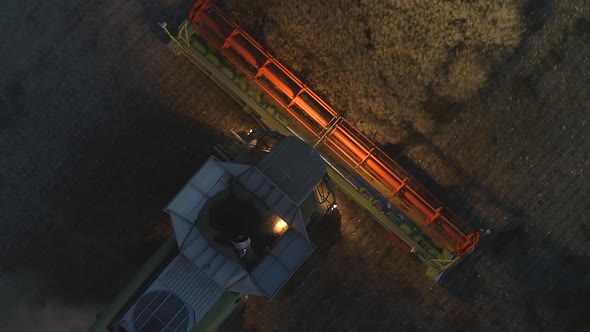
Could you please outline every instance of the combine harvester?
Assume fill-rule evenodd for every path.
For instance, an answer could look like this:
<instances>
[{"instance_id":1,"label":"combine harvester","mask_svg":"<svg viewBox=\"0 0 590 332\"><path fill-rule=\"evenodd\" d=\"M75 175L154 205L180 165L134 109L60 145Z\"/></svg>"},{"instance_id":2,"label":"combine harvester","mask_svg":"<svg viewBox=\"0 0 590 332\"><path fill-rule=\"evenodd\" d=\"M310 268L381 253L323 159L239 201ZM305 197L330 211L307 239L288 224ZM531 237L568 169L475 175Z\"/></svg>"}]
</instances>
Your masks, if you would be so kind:
<instances>
[{"instance_id":1,"label":"combine harvester","mask_svg":"<svg viewBox=\"0 0 590 332\"><path fill-rule=\"evenodd\" d=\"M170 33L165 23L160 24L172 39L175 53L187 57L266 127L286 135L294 135L309 143L321 154L328 165L328 173L338 188L371 214L389 233L392 240L402 249L415 255L428 266L428 275L437 278L473 250L480 238L480 234L461 220L348 121L341 116L235 23L212 0L200 0L191 9L188 20L181 25L176 37Z\"/></svg>"},{"instance_id":2,"label":"combine harvester","mask_svg":"<svg viewBox=\"0 0 590 332\"><path fill-rule=\"evenodd\" d=\"M336 207L335 186L369 212L387 231L393 241L402 249L413 254L427 265L427 274L436 279L475 248L480 234L465 224L371 141L326 103L230 19L210 0L199 0L191 10L189 19L182 24L176 36L171 34L164 23L160 24L172 40L173 52L187 57L233 98L265 128L241 135L232 132L237 141L215 147L220 159L211 157L166 207L175 232L146 263L134 278L97 317L90 331L215 331L249 293L271 299L311 254L315 247L307 232L308 228ZM253 143L259 135L278 140L270 152Z\"/></svg>"}]
</instances>

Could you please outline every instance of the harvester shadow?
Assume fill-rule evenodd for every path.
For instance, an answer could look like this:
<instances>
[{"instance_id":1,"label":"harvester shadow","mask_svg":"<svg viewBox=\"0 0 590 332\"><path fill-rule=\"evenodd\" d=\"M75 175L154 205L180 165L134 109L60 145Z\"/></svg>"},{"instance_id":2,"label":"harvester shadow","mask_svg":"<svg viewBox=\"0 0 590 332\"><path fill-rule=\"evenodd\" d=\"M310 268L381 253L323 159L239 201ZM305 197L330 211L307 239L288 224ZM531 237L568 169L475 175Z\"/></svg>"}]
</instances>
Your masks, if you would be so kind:
<instances>
[{"instance_id":1,"label":"harvester shadow","mask_svg":"<svg viewBox=\"0 0 590 332\"><path fill-rule=\"evenodd\" d=\"M556 328L566 330L586 330L590 326L585 316L590 308L590 303L587 299L590 294L590 282L589 275L590 258L577 254L558 242L547 237L538 229L524 228L529 221L525 219L519 223L498 231L489 239L483 242L476 252L455 267L452 273L443 277L440 284L457 297L462 299L467 306L484 305L491 307L511 307L521 315L530 330L536 330L549 326L549 330ZM501 313L496 312L492 324L502 327L507 312ZM587 241L590 237L590 228L585 235ZM547 313L553 314L552 318L547 318ZM518 315L514 311L509 314Z\"/></svg>"},{"instance_id":2,"label":"harvester shadow","mask_svg":"<svg viewBox=\"0 0 590 332\"><path fill-rule=\"evenodd\" d=\"M315 253L321 253L325 251L342 238L341 231L342 217L339 210L335 209L328 215L324 216L308 230L309 237L316 243L316 249Z\"/></svg>"},{"instance_id":3,"label":"harvester shadow","mask_svg":"<svg viewBox=\"0 0 590 332\"><path fill-rule=\"evenodd\" d=\"M465 257L458 265L444 275L440 282L443 287L460 299L468 306L489 302L499 305L515 305L524 308L525 320L533 330L541 327L540 323L544 318L543 312L554 312L563 319L569 329L576 330L589 325L583 314L590 309L590 302L586 301L590 295L589 258L575 254L562 243L550 238L545 232L532 226L533 218L525 210L514 207L512 203L503 200L471 176L428 139L419 133L412 133L401 144L387 146L383 149L392 155L401 166L474 227L482 229L490 228L491 223L480 216L467 201L468 195L475 193L485 199L487 204L499 207L510 221L510 225L501 229L494 229L490 235L484 234L475 252ZM404 156L404 149L416 145L425 145L458 174L464 179L465 185L448 188L440 186L420 167ZM590 240L590 227L582 227L582 235L586 241ZM481 273L498 273L497 279L503 278L503 281L490 281L495 277Z\"/></svg>"},{"instance_id":4,"label":"harvester shadow","mask_svg":"<svg viewBox=\"0 0 590 332\"><path fill-rule=\"evenodd\" d=\"M46 216L50 229L34 230L30 235L30 241L44 253L41 257L52 257L51 261L35 257L22 257L17 253L13 255L11 265L16 270L33 266L35 273L43 278L44 283L38 298L60 298L67 304L94 303L107 303L129 280L137 270L171 232L169 218L161 211L172 197L213 152L212 145L226 139L220 131L203 123L174 112L148 95L130 93L121 108L117 110L117 119L101 127L85 140L79 153L64 163L62 181L52 189L51 214Z\"/></svg>"}]
</instances>

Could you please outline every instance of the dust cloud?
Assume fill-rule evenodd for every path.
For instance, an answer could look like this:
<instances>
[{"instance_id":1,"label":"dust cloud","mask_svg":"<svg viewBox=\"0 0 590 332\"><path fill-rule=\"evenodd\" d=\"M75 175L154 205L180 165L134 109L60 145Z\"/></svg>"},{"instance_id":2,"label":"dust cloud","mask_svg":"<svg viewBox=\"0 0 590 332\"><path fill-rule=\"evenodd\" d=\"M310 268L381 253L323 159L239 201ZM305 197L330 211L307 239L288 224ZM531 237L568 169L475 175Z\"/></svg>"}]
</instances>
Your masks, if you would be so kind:
<instances>
[{"instance_id":1,"label":"dust cloud","mask_svg":"<svg viewBox=\"0 0 590 332\"><path fill-rule=\"evenodd\" d=\"M0 275L0 332L63 332L86 331L94 321L97 313L101 310L101 306L90 302L79 304L64 301L58 294L51 294L49 290L53 288L48 284L46 279L31 271L21 271Z\"/></svg>"},{"instance_id":2,"label":"dust cloud","mask_svg":"<svg viewBox=\"0 0 590 332\"><path fill-rule=\"evenodd\" d=\"M98 306L82 306L78 307L74 306L66 305L60 300L54 299L40 305L33 304L29 302L23 301L14 307L8 317L6 322L0 325L0 331L21 332L37 331L42 332L69 332L86 331L96 318L96 314L99 310Z\"/></svg>"}]
</instances>

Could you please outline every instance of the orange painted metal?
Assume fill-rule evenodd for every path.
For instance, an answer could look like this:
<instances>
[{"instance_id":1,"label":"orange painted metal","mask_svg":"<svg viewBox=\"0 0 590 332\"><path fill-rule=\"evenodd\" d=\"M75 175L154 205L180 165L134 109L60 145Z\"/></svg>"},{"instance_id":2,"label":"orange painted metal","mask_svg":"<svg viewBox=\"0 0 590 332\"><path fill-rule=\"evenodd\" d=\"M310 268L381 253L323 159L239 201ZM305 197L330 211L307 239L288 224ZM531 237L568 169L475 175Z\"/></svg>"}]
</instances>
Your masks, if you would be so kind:
<instances>
[{"instance_id":1,"label":"orange painted metal","mask_svg":"<svg viewBox=\"0 0 590 332\"><path fill-rule=\"evenodd\" d=\"M322 143L345 163L383 195L438 245L457 256L463 256L472 250L478 242L480 234L464 223L363 134L344 119L325 137ZM283 107L304 127L318 138L339 115L336 111L306 86L289 70L266 51L210 0L199 0L191 10L189 17L190 22L205 40L238 68L279 104Z\"/></svg>"}]
</instances>

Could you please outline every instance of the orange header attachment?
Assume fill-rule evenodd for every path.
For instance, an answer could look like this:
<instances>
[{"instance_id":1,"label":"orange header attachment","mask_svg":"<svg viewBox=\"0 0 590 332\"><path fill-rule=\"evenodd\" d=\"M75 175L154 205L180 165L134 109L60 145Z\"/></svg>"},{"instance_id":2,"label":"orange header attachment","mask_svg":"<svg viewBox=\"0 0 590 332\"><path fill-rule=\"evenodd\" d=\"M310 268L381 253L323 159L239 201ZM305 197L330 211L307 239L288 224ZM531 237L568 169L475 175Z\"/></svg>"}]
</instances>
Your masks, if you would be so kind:
<instances>
[{"instance_id":1,"label":"orange header attachment","mask_svg":"<svg viewBox=\"0 0 590 332\"><path fill-rule=\"evenodd\" d=\"M208 43L254 82L280 105L306 129L316 137L322 137L322 144L326 147L394 205L440 247L457 256L462 256L473 250L481 235L462 221L371 141L346 120L342 120L337 112L316 94L302 83L294 74L266 51L210 0L199 0L191 10L189 17L191 24Z\"/></svg>"}]
</instances>

